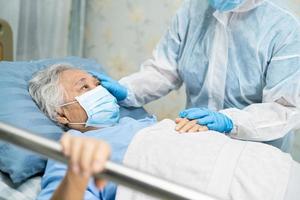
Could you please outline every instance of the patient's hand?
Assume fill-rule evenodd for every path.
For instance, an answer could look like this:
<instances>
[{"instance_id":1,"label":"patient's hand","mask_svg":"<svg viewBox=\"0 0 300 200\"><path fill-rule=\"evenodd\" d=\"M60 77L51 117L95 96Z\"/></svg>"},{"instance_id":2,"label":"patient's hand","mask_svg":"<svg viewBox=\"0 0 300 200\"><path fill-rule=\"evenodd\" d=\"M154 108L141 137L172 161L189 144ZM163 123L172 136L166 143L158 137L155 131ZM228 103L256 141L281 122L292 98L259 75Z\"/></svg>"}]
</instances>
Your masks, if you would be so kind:
<instances>
[{"instance_id":1,"label":"patient's hand","mask_svg":"<svg viewBox=\"0 0 300 200\"><path fill-rule=\"evenodd\" d=\"M67 133L63 135L61 140L61 144L63 148L63 154L69 158L69 163L68 170L63 180L60 185L56 190L53 196L52 195L52 200L56 200L57 199L62 200L73 199L71 200L83 199L84 193L86 189L90 176L96 173L103 171L105 163L108 159L110 155L110 148L108 144L100 140L84 137L75 137ZM101 189L105 186L105 181L96 179L95 182L96 186Z\"/></svg>"},{"instance_id":2,"label":"patient's hand","mask_svg":"<svg viewBox=\"0 0 300 200\"><path fill-rule=\"evenodd\" d=\"M61 140L61 143L63 148L63 152L69 159L69 167L75 174L80 175L87 177L91 176L93 174L103 171L105 163L110 156L110 148L108 144L103 141L91 138L83 137L76 137L69 134L64 134ZM96 184L98 183L96 180Z\"/></svg>"},{"instance_id":3,"label":"patient's hand","mask_svg":"<svg viewBox=\"0 0 300 200\"><path fill-rule=\"evenodd\" d=\"M184 133L189 132L187 133L195 132L206 131L209 129L205 126L202 126L198 124L197 125L197 120L189 120L185 118L176 118L175 121L177 125L176 126L175 130L181 133Z\"/></svg>"}]
</instances>

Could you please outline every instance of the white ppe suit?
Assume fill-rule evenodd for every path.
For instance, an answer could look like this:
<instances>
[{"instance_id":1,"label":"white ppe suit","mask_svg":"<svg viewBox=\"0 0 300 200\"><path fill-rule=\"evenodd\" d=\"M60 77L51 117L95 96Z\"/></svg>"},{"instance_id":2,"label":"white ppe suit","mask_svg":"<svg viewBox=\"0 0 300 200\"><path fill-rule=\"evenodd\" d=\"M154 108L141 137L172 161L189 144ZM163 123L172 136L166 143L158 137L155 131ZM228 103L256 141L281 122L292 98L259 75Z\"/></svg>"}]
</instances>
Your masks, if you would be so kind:
<instances>
[{"instance_id":1,"label":"white ppe suit","mask_svg":"<svg viewBox=\"0 0 300 200\"><path fill-rule=\"evenodd\" d=\"M186 86L187 108L198 107L204 107L221 112L233 120L234 128L229 135L235 138L256 141L273 141L288 135L290 131L299 128L300 114L300 25L298 20L290 13L267 0L247 0L240 6L228 12L221 12L214 9L204 0L186 0L178 11L170 27L153 52L153 58L143 63L140 71L120 80L121 84L128 88L128 97L121 103L124 105L137 107L159 98L178 88L184 83ZM286 150L281 141L279 148ZM284 143L289 143L288 138Z\"/></svg>"}]
</instances>

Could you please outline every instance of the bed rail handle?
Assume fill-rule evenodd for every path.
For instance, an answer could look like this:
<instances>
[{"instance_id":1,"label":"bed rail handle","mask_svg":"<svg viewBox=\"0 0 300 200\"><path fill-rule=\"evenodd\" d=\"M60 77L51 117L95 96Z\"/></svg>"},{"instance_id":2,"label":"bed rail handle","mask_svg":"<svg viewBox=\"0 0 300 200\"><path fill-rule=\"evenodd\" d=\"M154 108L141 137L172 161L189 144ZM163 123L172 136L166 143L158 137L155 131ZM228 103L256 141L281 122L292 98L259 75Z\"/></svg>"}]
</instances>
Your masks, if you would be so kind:
<instances>
[{"instance_id":1,"label":"bed rail handle","mask_svg":"<svg viewBox=\"0 0 300 200\"><path fill-rule=\"evenodd\" d=\"M151 175L133 169L129 167L123 165L117 164L111 161L107 161L105 165L105 171L94 176L97 177L107 179L119 184L120 184L156 197L173 200L221 200L206 194L202 193L198 191L173 183ZM62 148L59 143L36 135L28 132L0 122L0 139L31 151L39 154L46 158L50 158L63 163L67 164L68 160L61 152Z\"/></svg>"}]
</instances>

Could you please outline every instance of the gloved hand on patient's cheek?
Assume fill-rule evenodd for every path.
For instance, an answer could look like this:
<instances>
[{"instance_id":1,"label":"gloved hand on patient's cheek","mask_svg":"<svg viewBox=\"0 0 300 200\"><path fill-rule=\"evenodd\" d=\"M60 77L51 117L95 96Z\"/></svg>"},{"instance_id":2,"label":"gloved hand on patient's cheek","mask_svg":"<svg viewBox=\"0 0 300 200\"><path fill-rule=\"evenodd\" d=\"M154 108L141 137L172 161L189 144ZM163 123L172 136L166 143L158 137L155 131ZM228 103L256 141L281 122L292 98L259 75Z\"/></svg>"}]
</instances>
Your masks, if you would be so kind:
<instances>
[{"instance_id":1,"label":"gloved hand on patient's cheek","mask_svg":"<svg viewBox=\"0 0 300 200\"><path fill-rule=\"evenodd\" d=\"M225 115L219 112L212 111L206 108L193 108L182 111L178 115L182 118L186 118L190 120L197 120L198 124L205 126L207 126L209 130L212 130L217 131L223 133L230 133L230 132L233 128L233 123L231 119Z\"/></svg>"},{"instance_id":2,"label":"gloved hand on patient's cheek","mask_svg":"<svg viewBox=\"0 0 300 200\"><path fill-rule=\"evenodd\" d=\"M127 88L126 88L119 83L119 82L114 80L106 75L102 73L94 71L89 71L90 74L95 77L100 81L102 86L108 90L113 96L115 96L118 101L122 101L122 100L126 99L127 95L128 95Z\"/></svg>"}]
</instances>

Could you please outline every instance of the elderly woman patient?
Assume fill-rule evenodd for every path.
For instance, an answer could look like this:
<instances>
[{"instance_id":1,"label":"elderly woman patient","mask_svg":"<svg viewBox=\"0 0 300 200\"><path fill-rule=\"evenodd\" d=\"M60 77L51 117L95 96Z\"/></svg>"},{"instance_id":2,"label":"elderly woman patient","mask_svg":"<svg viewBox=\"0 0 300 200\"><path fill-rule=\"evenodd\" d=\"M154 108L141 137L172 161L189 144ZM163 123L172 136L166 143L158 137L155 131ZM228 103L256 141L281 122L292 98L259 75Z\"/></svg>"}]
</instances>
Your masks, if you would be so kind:
<instances>
[{"instance_id":1,"label":"elderly woman patient","mask_svg":"<svg viewBox=\"0 0 300 200\"><path fill-rule=\"evenodd\" d=\"M287 155L273 147L264 144L240 141L231 139L225 135L207 129L185 119L165 120L158 123L151 117L138 120L128 117L120 118L120 113L117 101L108 91L101 86L101 82L88 73L67 64L59 64L50 66L36 74L29 83L29 92L41 110L53 120L63 127L70 129L61 139L64 154L69 157L70 161L68 166L49 160L41 184L42 189L37 199L58 199L62 200L71 199L103 199L107 200L116 199L124 200L135 199L148 199L148 197L123 188L119 189L116 196L116 185L102 180L91 180L91 174L103 171L104 162L109 158L116 162L123 162L136 168L213 195L225 199L249 200L256 199L297 199L300 195L296 185L300 183L300 166ZM191 132L191 134L177 134L180 132ZM194 133L202 130L202 133Z\"/></svg>"},{"instance_id":2,"label":"elderly woman patient","mask_svg":"<svg viewBox=\"0 0 300 200\"><path fill-rule=\"evenodd\" d=\"M53 194L53 199L82 199L83 192L88 188L85 194L85 199L114 199L116 188L114 184L108 183L104 189L100 192L92 182L88 183L90 174L94 172L102 169L104 161L110 154L109 146L105 143L97 140L92 140L82 136L92 137L104 140L112 147L112 154L111 159L116 162L121 162L126 149L132 138L137 131L154 123L155 118L147 118L140 120L135 120L131 118L123 118L119 120L119 107L115 99L107 90L103 88L98 80L86 72L75 68L67 64L57 64L49 67L37 73L32 79L29 84L29 92L41 110L53 120L63 127L72 129L61 139L65 154L70 157L70 166L68 171L64 165L49 160L46 169L45 174L42 180L42 190L37 199L50 199ZM53 193L61 181L61 183L54 196ZM102 186L101 180L96 182ZM80 137L70 137L70 135L75 136ZM67 170L65 178L63 178ZM86 173L78 173L83 171Z\"/></svg>"}]
</instances>

